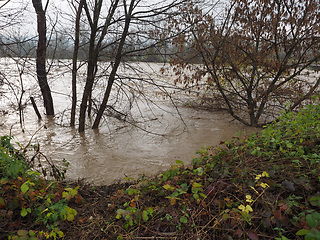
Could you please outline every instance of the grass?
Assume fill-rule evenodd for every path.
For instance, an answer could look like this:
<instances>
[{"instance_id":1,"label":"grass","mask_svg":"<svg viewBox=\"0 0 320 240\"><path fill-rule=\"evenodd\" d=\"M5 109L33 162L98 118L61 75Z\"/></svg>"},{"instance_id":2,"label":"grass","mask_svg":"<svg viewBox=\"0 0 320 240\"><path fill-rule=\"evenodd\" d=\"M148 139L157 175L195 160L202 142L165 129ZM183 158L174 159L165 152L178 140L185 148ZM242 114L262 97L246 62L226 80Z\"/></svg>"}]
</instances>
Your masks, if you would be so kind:
<instances>
[{"instance_id":1,"label":"grass","mask_svg":"<svg viewBox=\"0 0 320 240\"><path fill-rule=\"evenodd\" d=\"M167 171L153 178L141 177L134 182L108 186L91 186L81 182L67 185L60 181L45 181L35 172L31 173L23 163L24 155L10 147L2 149L7 160L1 165L3 169L8 166L8 158L22 159L21 168L17 168L16 175L8 177L2 169L0 194L0 236L13 239L119 239L275 239L280 240L293 239L320 240L320 106L310 105L298 113L284 113L273 123L267 126L259 133L251 135L244 139L237 139L226 143L227 147L223 149L210 149L203 147L198 152L198 157L193 159L192 164L187 166L179 160ZM12 204L17 196L20 200Z\"/></svg>"}]
</instances>

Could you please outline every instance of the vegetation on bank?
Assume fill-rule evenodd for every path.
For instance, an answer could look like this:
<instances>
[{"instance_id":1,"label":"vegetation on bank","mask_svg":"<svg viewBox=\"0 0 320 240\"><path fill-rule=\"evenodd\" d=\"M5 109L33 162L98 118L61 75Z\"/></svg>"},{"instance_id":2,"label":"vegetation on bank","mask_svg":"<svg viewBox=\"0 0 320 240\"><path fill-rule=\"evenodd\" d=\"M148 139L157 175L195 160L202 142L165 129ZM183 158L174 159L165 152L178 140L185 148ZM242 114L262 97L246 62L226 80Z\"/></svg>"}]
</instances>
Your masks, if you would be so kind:
<instances>
[{"instance_id":1,"label":"vegetation on bank","mask_svg":"<svg viewBox=\"0 0 320 240\"><path fill-rule=\"evenodd\" d=\"M0 223L1 221L0 236L1 239L28 239L32 240L50 238L55 239L65 236L59 227L63 221L73 221L78 212L69 206L70 201L79 202L82 198L76 193L79 187L73 188L65 187L61 181L65 173L66 168L58 168L39 152L39 146L31 146L34 151L34 155L29 159L26 155L27 148L15 149L11 142L12 137L6 136L2 136L0 143ZM48 175L55 180L49 181L43 178ZM44 159L47 164L43 164Z\"/></svg>"},{"instance_id":2,"label":"vegetation on bank","mask_svg":"<svg viewBox=\"0 0 320 240\"><path fill-rule=\"evenodd\" d=\"M51 166L47 171L57 177L53 180L45 180L40 176L40 172L31 167L30 162L26 157L24 149L18 150L12 147L9 137L1 137L0 162L0 236L11 239L119 239L275 239L280 240L293 239L320 240L320 105L310 105L298 112L283 113L276 121L266 127L259 133L250 135L247 139L235 139L226 143L227 147L223 149L209 149L205 147L199 151L199 157L193 159L192 165L186 167L181 160L169 170L153 178L142 176L132 184L122 184L110 186L89 186L80 182L76 185L68 186L60 180L63 175L63 170Z\"/></svg>"}]
</instances>

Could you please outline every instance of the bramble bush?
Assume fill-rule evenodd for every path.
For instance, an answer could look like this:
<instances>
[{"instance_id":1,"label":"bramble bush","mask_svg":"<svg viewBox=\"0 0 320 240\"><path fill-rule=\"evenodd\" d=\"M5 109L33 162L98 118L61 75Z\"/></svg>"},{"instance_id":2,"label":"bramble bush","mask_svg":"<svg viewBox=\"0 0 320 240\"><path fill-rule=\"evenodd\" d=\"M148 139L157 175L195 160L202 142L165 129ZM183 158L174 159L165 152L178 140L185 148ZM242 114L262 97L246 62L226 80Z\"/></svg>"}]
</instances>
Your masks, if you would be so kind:
<instances>
[{"instance_id":1,"label":"bramble bush","mask_svg":"<svg viewBox=\"0 0 320 240\"><path fill-rule=\"evenodd\" d=\"M177 165L153 179L140 178L136 185L125 190L119 194L127 200L118 209L116 216L117 222L125 224L125 229L134 237L142 226L156 231L159 221L167 230L167 234L174 234L186 237L188 233L191 238L195 236L205 239L216 239L220 237L224 239L259 239L259 235L274 237L278 240L296 239L315 240L320 239L320 197L319 193L320 177L320 105L310 105L298 112L284 112L272 124L265 126L261 132L252 134L246 138L226 142L228 149L219 149L213 155L206 146L198 150L199 157L193 159L193 165L185 167L182 161L177 160ZM122 239L123 235L119 234L118 239Z\"/></svg>"},{"instance_id":2,"label":"bramble bush","mask_svg":"<svg viewBox=\"0 0 320 240\"><path fill-rule=\"evenodd\" d=\"M294 226L303 226L303 228L296 232L296 236L304 236L305 240L320 240L320 197L319 193L320 177L320 105L309 105L297 112L287 112L283 111L281 116L268 125L258 134L253 134L246 139L237 144L234 141L227 144L234 146L230 150L237 157L246 152L258 158L264 159L265 168L274 176L278 173L282 178L281 186L290 191L297 193L290 195L279 204L281 214L286 214L291 216L290 220ZM303 192L298 196L295 186L303 185ZM288 239L280 231L280 240Z\"/></svg>"},{"instance_id":3,"label":"bramble bush","mask_svg":"<svg viewBox=\"0 0 320 240\"><path fill-rule=\"evenodd\" d=\"M0 206L1 212L0 217L0 221L4 223L9 230L5 233L9 239L17 240L28 239L32 240L41 238L52 239L62 238L64 234L60 227L61 222L66 221L73 221L77 214L76 210L70 207L69 204L72 201L78 202L82 199L78 194L78 187L74 188L66 188L61 182L60 176L63 176L65 170L63 168L61 173L56 174L59 169L58 167L50 168L55 170L55 176L59 176L59 179L45 180L41 174L32 168L26 156L26 149L17 150L11 143L12 137L6 136L2 136L0 143ZM33 226L33 229L25 229L24 225Z\"/></svg>"}]
</instances>

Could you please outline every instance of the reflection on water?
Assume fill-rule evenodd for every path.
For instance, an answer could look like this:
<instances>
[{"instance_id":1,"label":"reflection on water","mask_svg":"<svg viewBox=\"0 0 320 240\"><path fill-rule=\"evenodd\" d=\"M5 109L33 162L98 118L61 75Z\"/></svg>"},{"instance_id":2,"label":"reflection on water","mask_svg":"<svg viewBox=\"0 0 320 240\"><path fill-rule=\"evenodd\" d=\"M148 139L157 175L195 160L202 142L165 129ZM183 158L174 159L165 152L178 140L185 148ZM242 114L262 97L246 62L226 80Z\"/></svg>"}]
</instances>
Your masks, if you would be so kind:
<instances>
[{"instance_id":1,"label":"reflection on water","mask_svg":"<svg viewBox=\"0 0 320 240\"><path fill-rule=\"evenodd\" d=\"M62 111L71 105L69 96L70 92L69 75L65 74L63 81L58 78L52 83L53 96L55 104L60 112L53 121L47 120L39 121L29 103L24 110L25 121L24 126L24 134L21 130L18 113L14 111L4 115L0 115L1 135L13 133L16 141L26 144L30 141L33 145L39 143L42 152L49 156L55 161L59 161L65 158L71 163L67 173L67 178L72 179L83 178L95 184L110 184L119 180L123 180L126 176L136 178L141 174L152 175L169 168L177 160L182 160L186 164L190 163L196 152L201 146L216 146L222 141L229 140L240 131L255 131L234 121L225 112L210 112L185 108L180 108L181 121L180 116L170 104L168 100L153 98L161 108L153 109L140 106L140 110L144 111L146 115L154 116L144 121L140 121L138 125L147 131L142 130L128 123L112 118L106 118L103 126L98 130L87 129L85 133L79 134L76 128L67 127L67 124L62 124L69 116ZM35 91L30 87L29 92ZM38 102L39 108L42 103ZM159 134L149 134L153 132ZM3 102L0 107L3 108Z\"/></svg>"}]
</instances>

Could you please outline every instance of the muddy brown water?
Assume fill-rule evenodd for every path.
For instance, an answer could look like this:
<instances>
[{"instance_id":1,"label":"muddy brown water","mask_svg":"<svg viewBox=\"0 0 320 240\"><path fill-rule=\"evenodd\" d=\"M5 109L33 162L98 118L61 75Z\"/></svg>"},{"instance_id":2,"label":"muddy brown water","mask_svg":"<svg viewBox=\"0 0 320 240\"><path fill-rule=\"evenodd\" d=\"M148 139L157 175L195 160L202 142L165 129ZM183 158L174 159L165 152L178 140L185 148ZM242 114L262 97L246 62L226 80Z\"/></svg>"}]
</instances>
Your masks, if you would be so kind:
<instances>
[{"instance_id":1,"label":"muddy brown water","mask_svg":"<svg viewBox=\"0 0 320 240\"><path fill-rule=\"evenodd\" d=\"M67 173L67 179L75 180L84 179L88 182L99 185L108 184L123 180L127 177L137 178L143 174L150 176L167 169L179 159L186 164L192 163L192 158L196 156L196 151L204 146L211 147L218 146L221 141L231 140L239 132L243 134L257 130L247 127L242 124L232 120L228 114L222 111L210 112L204 110L189 108L179 104L179 113L168 99L153 93L158 90L146 87L143 89L152 95L153 106L140 102L138 108L132 108L133 116L131 124L112 117L106 117L101 127L97 130L91 130L89 119L87 123L87 129L83 134L79 134L76 128L68 127L69 113L66 109L70 109L71 101L70 71L64 66L69 62L65 62L55 65L49 78L57 114L53 120L45 117L39 121L29 101L30 96L40 96L33 72L33 61L30 59L28 71L31 73L23 75L24 91L23 100L26 104L24 110L24 123L21 128L15 97L12 93L12 89L2 86L2 94L0 98L0 135L14 135L14 140L25 145L29 142L40 145L40 150L57 163L64 158L70 163ZM17 88L16 92L17 96L21 91L21 86L19 76L16 72L16 65L6 58L1 64L6 66L7 75ZM42 115L44 111L39 97L37 103ZM159 71L161 65L153 64L152 71ZM153 74L144 64L145 72L149 71ZM188 96L181 96L177 99L186 98ZM79 90L80 95L82 85L80 83Z\"/></svg>"}]
</instances>

